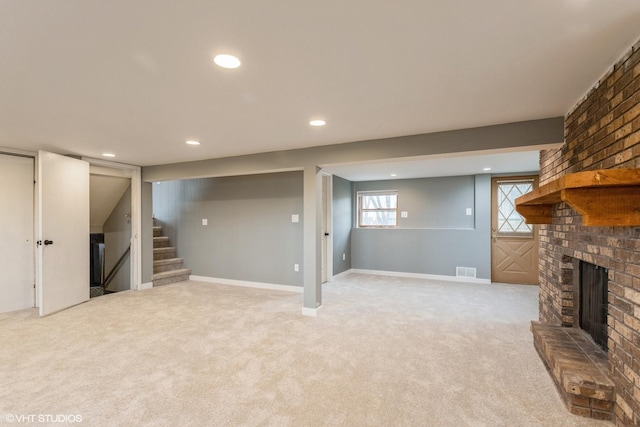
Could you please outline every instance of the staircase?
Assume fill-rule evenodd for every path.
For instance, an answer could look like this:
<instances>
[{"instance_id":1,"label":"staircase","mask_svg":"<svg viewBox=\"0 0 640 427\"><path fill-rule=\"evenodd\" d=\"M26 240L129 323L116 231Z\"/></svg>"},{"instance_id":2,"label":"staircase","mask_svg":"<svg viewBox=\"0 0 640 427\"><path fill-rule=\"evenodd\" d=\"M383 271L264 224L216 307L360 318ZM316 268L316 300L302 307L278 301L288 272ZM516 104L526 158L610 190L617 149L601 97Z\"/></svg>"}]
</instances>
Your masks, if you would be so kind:
<instances>
[{"instance_id":1,"label":"staircase","mask_svg":"<svg viewBox=\"0 0 640 427\"><path fill-rule=\"evenodd\" d=\"M152 277L153 286L159 286L182 281L188 281L192 270L183 268L184 259L176 257L176 248L170 246L169 238L162 235L162 226L153 226L153 233L154 273Z\"/></svg>"}]
</instances>

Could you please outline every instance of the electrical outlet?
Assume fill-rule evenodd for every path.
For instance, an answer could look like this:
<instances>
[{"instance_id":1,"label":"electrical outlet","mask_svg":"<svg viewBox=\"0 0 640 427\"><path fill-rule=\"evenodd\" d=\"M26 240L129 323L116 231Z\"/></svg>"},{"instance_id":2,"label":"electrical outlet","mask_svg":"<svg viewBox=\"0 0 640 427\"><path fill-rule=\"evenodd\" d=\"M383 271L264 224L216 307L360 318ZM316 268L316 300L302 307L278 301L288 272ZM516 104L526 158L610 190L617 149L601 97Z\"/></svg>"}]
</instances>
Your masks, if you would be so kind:
<instances>
[{"instance_id":1,"label":"electrical outlet","mask_svg":"<svg viewBox=\"0 0 640 427\"><path fill-rule=\"evenodd\" d=\"M299 264L294 264L294 272L299 272Z\"/></svg>"},{"instance_id":2,"label":"electrical outlet","mask_svg":"<svg viewBox=\"0 0 640 427\"><path fill-rule=\"evenodd\" d=\"M347 254L343 253L342 258L343 261L346 260L346 255Z\"/></svg>"}]
</instances>

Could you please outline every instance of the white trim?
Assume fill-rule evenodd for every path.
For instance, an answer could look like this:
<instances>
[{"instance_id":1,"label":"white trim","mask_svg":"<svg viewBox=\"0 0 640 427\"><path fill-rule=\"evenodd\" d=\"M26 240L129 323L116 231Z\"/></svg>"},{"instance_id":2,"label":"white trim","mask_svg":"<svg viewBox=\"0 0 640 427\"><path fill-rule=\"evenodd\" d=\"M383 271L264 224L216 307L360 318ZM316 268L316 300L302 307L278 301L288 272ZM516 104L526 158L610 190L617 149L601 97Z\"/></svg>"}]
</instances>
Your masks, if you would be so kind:
<instances>
[{"instance_id":1,"label":"white trim","mask_svg":"<svg viewBox=\"0 0 640 427\"><path fill-rule=\"evenodd\" d=\"M322 305L320 305L320 306L314 309L312 308L303 307L302 310L302 314L306 316L315 317L317 317L317 313L320 308L322 308Z\"/></svg>"},{"instance_id":2,"label":"white trim","mask_svg":"<svg viewBox=\"0 0 640 427\"><path fill-rule=\"evenodd\" d=\"M34 162L34 181L35 181L33 194L34 200L34 243L40 240L41 232L41 226L40 187L39 183L40 177L40 163L39 158L40 152L38 152L35 157ZM41 305L40 299L42 278L41 265L41 245L34 244L34 276L35 294L34 307L39 309Z\"/></svg>"},{"instance_id":3,"label":"white trim","mask_svg":"<svg viewBox=\"0 0 640 427\"><path fill-rule=\"evenodd\" d=\"M361 274L396 277L415 278L446 281L476 283L487 284L491 284L491 279L486 279L463 277L450 276L403 272L385 271L377 270L355 269L351 269L350 272Z\"/></svg>"},{"instance_id":4,"label":"white trim","mask_svg":"<svg viewBox=\"0 0 640 427\"><path fill-rule=\"evenodd\" d=\"M130 290L138 290L147 289L142 287L142 219L141 168L137 166L87 157L82 157L82 159L88 162L93 167L91 173L99 175L127 177L131 179L131 227L130 278Z\"/></svg>"},{"instance_id":5,"label":"white trim","mask_svg":"<svg viewBox=\"0 0 640 427\"><path fill-rule=\"evenodd\" d=\"M89 162L91 165L100 166L112 169L131 170L140 169L140 167L138 166L106 160L89 157L83 156L82 160Z\"/></svg>"},{"instance_id":6,"label":"white trim","mask_svg":"<svg viewBox=\"0 0 640 427\"><path fill-rule=\"evenodd\" d=\"M326 219L325 230L330 236L324 236L326 241L326 251L323 251L322 257L326 257L325 263L326 273L325 271L326 278L326 282L331 282L333 279L333 188L333 175L325 171L321 171L322 177L323 192L325 184L327 185L326 192L326 201L327 205L326 214L326 218L324 213L325 211L323 205L323 223Z\"/></svg>"},{"instance_id":7,"label":"white trim","mask_svg":"<svg viewBox=\"0 0 640 427\"><path fill-rule=\"evenodd\" d=\"M197 281L221 284L224 285L228 285L264 289L284 291L298 293L303 293L303 287L299 286L284 285L259 282L255 282L221 278L216 278L203 276L191 275L190 278L191 281Z\"/></svg>"},{"instance_id":8,"label":"white trim","mask_svg":"<svg viewBox=\"0 0 640 427\"><path fill-rule=\"evenodd\" d=\"M152 289L153 287L153 283L151 282L146 282L148 283L143 283L139 285L138 290L143 290Z\"/></svg>"},{"instance_id":9,"label":"white trim","mask_svg":"<svg viewBox=\"0 0 640 427\"><path fill-rule=\"evenodd\" d=\"M31 157L36 158L38 153L33 151L28 151L16 149L0 146L0 153L6 154L9 155L14 155Z\"/></svg>"}]
</instances>

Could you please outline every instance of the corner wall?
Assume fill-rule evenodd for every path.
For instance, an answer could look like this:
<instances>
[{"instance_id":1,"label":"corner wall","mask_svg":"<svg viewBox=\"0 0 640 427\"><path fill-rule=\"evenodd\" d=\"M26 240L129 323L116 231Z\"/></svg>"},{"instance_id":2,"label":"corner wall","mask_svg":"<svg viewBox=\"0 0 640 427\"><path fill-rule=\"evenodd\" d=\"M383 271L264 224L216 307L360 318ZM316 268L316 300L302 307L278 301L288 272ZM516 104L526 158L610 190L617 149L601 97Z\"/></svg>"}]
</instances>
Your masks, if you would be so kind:
<instances>
[{"instance_id":1,"label":"corner wall","mask_svg":"<svg viewBox=\"0 0 640 427\"><path fill-rule=\"evenodd\" d=\"M164 234L170 238L171 245L177 247L177 256L184 259L185 267L191 269L193 275L218 278L296 286L302 286L303 202L302 198L303 182L302 172L279 173L161 182L153 184L153 209L155 217L163 227ZM299 215L300 222L292 223L292 214ZM299 272L294 272L294 263L301 267ZM208 225L201 224L203 219L207 219Z\"/></svg>"},{"instance_id":2,"label":"corner wall","mask_svg":"<svg viewBox=\"0 0 640 427\"><path fill-rule=\"evenodd\" d=\"M106 221L103 227L105 243L105 275L109 273L131 242L131 186L129 186ZM130 289L130 262L131 256L127 255L122 265L113 278L107 289L114 291L122 291ZM129 219L124 215L129 214Z\"/></svg>"},{"instance_id":3,"label":"corner wall","mask_svg":"<svg viewBox=\"0 0 640 427\"><path fill-rule=\"evenodd\" d=\"M398 211L408 211L407 219L399 218L398 229L356 228L352 229L352 267L358 269L450 276L456 276L456 267L474 267L478 278L487 280L491 278L490 232L491 185L490 175L362 182L355 183L355 191L398 190ZM466 215L466 208L472 208L472 215ZM354 210L357 211L357 200L354 200Z\"/></svg>"},{"instance_id":4,"label":"corner wall","mask_svg":"<svg viewBox=\"0 0 640 427\"><path fill-rule=\"evenodd\" d=\"M353 183L349 181L334 175L332 192L333 198L333 276L351 269L351 232L353 225ZM343 253L345 258L343 261Z\"/></svg>"},{"instance_id":5,"label":"corner wall","mask_svg":"<svg viewBox=\"0 0 640 427\"><path fill-rule=\"evenodd\" d=\"M580 216L564 202L553 206L553 224L540 226L540 320L548 324L570 326L575 323L573 303L573 259L583 260L609 269L608 353L610 373L615 383L616 399L616 425L621 426L640 425L640 227L584 227ZM565 118L565 143L560 149L541 152L540 185L567 174L582 171L621 168L640 168L640 42L613 66L608 72Z\"/></svg>"},{"instance_id":6,"label":"corner wall","mask_svg":"<svg viewBox=\"0 0 640 427\"><path fill-rule=\"evenodd\" d=\"M144 181L141 184L141 201L140 205L141 211L141 260L141 280L140 285L148 286L152 283L153 267L153 221L152 184Z\"/></svg>"}]
</instances>

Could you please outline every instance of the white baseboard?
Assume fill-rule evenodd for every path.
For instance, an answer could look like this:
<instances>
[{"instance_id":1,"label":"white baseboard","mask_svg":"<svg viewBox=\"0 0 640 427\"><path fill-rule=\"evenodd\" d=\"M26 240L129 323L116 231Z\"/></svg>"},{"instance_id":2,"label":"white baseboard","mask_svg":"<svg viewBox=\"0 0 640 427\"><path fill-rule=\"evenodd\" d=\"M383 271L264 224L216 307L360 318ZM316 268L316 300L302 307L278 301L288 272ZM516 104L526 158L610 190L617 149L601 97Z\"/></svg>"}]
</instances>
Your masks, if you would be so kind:
<instances>
[{"instance_id":1,"label":"white baseboard","mask_svg":"<svg viewBox=\"0 0 640 427\"><path fill-rule=\"evenodd\" d=\"M435 280L446 281L459 282L491 284L491 280L487 279L464 277L451 276L414 273L400 272L376 270L354 269L348 270L353 273L375 275L382 276L399 277L414 278Z\"/></svg>"},{"instance_id":2,"label":"white baseboard","mask_svg":"<svg viewBox=\"0 0 640 427\"><path fill-rule=\"evenodd\" d=\"M317 313L320 308L322 308L322 305L314 309L312 308L303 307L302 310L302 314L306 316L315 317L317 316Z\"/></svg>"},{"instance_id":3,"label":"white baseboard","mask_svg":"<svg viewBox=\"0 0 640 427\"><path fill-rule=\"evenodd\" d=\"M348 269L338 274L333 276L333 280L338 279L349 274L350 273L354 272L353 269Z\"/></svg>"},{"instance_id":4,"label":"white baseboard","mask_svg":"<svg viewBox=\"0 0 640 427\"><path fill-rule=\"evenodd\" d=\"M148 283L143 283L139 285L138 290L144 290L153 288L153 283L151 282L146 282Z\"/></svg>"},{"instance_id":5,"label":"white baseboard","mask_svg":"<svg viewBox=\"0 0 640 427\"><path fill-rule=\"evenodd\" d=\"M204 276L191 275L189 280L227 285L249 287L263 289L275 290L299 293L303 293L303 287L267 283L246 281L220 278L215 278Z\"/></svg>"}]
</instances>

